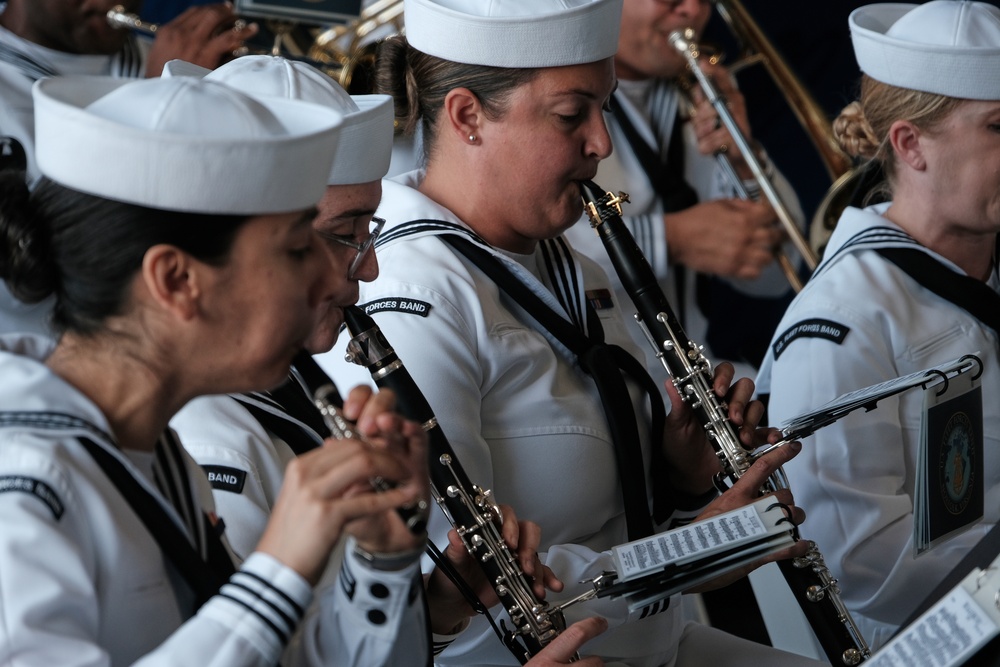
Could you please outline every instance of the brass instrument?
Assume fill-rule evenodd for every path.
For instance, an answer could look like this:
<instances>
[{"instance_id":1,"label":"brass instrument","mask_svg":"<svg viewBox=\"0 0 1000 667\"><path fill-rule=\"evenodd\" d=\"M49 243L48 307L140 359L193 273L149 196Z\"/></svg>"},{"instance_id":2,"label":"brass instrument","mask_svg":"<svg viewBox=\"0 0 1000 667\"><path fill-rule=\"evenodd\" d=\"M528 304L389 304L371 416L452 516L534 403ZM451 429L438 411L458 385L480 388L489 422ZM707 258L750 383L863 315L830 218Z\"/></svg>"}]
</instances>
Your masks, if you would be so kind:
<instances>
[{"instance_id":1,"label":"brass instrument","mask_svg":"<svg viewBox=\"0 0 1000 667\"><path fill-rule=\"evenodd\" d=\"M726 100L721 96L712 82L699 66L698 61L700 54L699 46L694 40L694 29L688 28L683 31L672 31L667 39L687 60L691 73L728 131L751 171L763 194L771 205L778 219L809 269L816 269L818 258L804 238L795 221L781 197L774 187L749 143L726 106ZM778 259L786 278L796 291L802 290L802 282L793 263L783 252L778 252ZM730 179L741 190L741 194L746 196L746 191L742 189L740 180L725 154L717 154L720 164L727 169Z\"/></svg>"},{"instance_id":2,"label":"brass instrument","mask_svg":"<svg viewBox=\"0 0 1000 667\"><path fill-rule=\"evenodd\" d=\"M106 13L106 18L108 23L111 27L119 29L130 29L151 36L155 36L160 26L156 23L144 21L136 14L127 12L123 5L116 5ZM245 20L241 19L237 19L232 28L235 31L239 31L244 30L247 24Z\"/></svg>"},{"instance_id":3,"label":"brass instrument","mask_svg":"<svg viewBox=\"0 0 1000 667\"><path fill-rule=\"evenodd\" d=\"M264 24L273 35L273 41L269 49L252 51L244 46L232 55L239 57L250 53L280 55L309 62L335 80L350 93L368 93L371 88L370 80L374 70L377 42L364 40L388 25L390 34L402 31L403 0L379 0L363 10L356 20L327 29L314 28L306 31L311 44L302 44L296 33L299 24L281 17L264 17ZM160 25L142 20L138 15L126 11L123 5L117 5L107 12L107 21L113 28L133 30L154 37ZM247 21L241 18L234 24L233 29L239 31L246 27Z\"/></svg>"},{"instance_id":4,"label":"brass instrument","mask_svg":"<svg viewBox=\"0 0 1000 667\"><path fill-rule=\"evenodd\" d=\"M376 36L380 39L389 35L403 32L403 0L378 0L363 10L356 20L347 24L330 28L320 33L306 52L308 58L323 65L322 69L331 68L338 72L337 81L348 91L353 83L358 72L373 72L377 47Z\"/></svg>"},{"instance_id":5,"label":"brass instrument","mask_svg":"<svg viewBox=\"0 0 1000 667\"><path fill-rule=\"evenodd\" d=\"M124 6L117 5L108 11L106 16L109 26L120 29L130 29L148 35L155 36L159 26L158 24L144 21L135 14L126 12Z\"/></svg>"},{"instance_id":6,"label":"brass instrument","mask_svg":"<svg viewBox=\"0 0 1000 667\"><path fill-rule=\"evenodd\" d=\"M748 451L740 441L738 431L728 417L728 406L712 391L713 373L711 364L702 352L703 347L688 338L662 291L652 270L621 218L621 204L628 201L627 195L606 192L590 181L581 184L581 193L585 210L607 251L617 274L638 311L636 320L683 400L691 407L720 461L723 471L715 482L724 491L728 482L734 482L744 475L756 459L784 443L764 447L757 451ZM856 665L870 656L870 649L842 600L837 582L832 576L815 544L811 543L806 556L789 561L779 561L778 566L833 665ZM789 488L784 472L780 467L767 481L761 493Z\"/></svg>"},{"instance_id":7,"label":"brass instrument","mask_svg":"<svg viewBox=\"0 0 1000 667\"><path fill-rule=\"evenodd\" d=\"M743 53L729 71L736 71L748 65L759 62L763 65L813 143L833 182L825 197L818 206L810 222L810 246L817 253L821 253L841 212L851 199L863 173L863 168L855 165L853 160L839 145L834 136L830 119L770 42L739 0L713 0L719 13L740 45Z\"/></svg>"}]
</instances>

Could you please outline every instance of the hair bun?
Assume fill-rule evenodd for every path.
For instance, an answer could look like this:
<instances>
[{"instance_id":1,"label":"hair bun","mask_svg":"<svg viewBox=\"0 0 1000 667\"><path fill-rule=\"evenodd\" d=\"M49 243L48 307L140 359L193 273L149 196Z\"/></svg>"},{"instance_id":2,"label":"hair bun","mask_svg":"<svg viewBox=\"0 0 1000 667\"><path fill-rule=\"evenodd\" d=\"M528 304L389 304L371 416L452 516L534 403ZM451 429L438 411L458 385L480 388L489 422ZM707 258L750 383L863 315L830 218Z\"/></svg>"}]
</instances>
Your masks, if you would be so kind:
<instances>
[{"instance_id":1,"label":"hair bun","mask_svg":"<svg viewBox=\"0 0 1000 667\"><path fill-rule=\"evenodd\" d=\"M0 277L7 281L10 291L19 299L27 303L36 303L51 295L56 289L58 279L49 249L49 227L32 203L24 172L9 170L0 173Z\"/></svg>"},{"instance_id":2,"label":"hair bun","mask_svg":"<svg viewBox=\"0 0 1000 667\"><path fill-rule=\"evenodd\" d=\"M836 139L841 146L849 155L868 159L873 157L877 154L880 143L869 123L859 102L854 101L843 109L833 123L833 131Z\"/></svg>"}]
</instances>

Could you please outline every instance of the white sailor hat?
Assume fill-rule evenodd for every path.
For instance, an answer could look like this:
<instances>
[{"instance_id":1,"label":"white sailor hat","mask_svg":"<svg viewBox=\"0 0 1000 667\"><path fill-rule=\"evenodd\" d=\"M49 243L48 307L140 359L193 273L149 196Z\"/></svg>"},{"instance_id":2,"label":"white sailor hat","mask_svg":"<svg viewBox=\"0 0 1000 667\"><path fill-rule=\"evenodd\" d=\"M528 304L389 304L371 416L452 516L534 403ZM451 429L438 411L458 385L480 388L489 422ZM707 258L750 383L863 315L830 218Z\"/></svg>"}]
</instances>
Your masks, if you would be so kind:
<instances>
[{"instance_id":1,"label":"white sailor hat","mask_svg":"<svg viewBox=\"0 0 1000 667\"><path fill-rule=\"evenodd\" d=\"M1000 100L1000 9L987 3L964 0L935 0L922 4L878 4L861 7L850 13L849 22L856 57L862 71L876 80L895 86L963 99Z\"/></svg>"},{"instance_id":2,"label":"white sailor hat","mask_svg":"<svg viewBox=\"0 0 1000 667\"><path fill-rule=\"evenodd\" d=\"M404 20L407 42L417 50L450 61L468 64L513 68L532 68L584 64L613 56L617 50L622 0L404 0Z\"/></svg>"},{"instance_id":3,"label":"white sailor hat","mask_svg":"<svg viewBox=\"0 0 1000 667\"><path fill-rule=\"evenodd\" d=\"M222 84L190 78L128 80L103 77L55 77L38 81L33 88L37 163L44 176L71 189L114 200L160 209L216 214L250 215L293 211L313 206L322 196L337 143L342 115L333 110L297 100L257 100Z\"/></svg>"},{"instance_id":4,"label":"white sailor hat","mask_svg":"<svg viewBox=\"0 0 1000 667\"><path fill-rule=\"evenodd\" d=\"M329 107L344 115L337 152L329 176L328 185L343 185L363 183L379 180L388 172L392 150L394 110L391 95L350 95L329 76L306 63L268 55L249 55L232 60L213 71L178 60L167 62L162 76L200 76L223 83L256 98L276 97L301 100Z\"/></svg>"}]
</instances>

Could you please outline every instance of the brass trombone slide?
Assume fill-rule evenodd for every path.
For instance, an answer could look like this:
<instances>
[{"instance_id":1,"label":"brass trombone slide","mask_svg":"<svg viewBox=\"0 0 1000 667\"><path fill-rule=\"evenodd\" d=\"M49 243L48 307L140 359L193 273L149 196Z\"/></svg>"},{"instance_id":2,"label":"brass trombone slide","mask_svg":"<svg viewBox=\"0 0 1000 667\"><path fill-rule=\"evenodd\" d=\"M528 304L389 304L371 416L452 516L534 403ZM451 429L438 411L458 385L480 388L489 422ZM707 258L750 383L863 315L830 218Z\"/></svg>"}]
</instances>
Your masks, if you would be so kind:
<instances>
[{"instance_id":1,"label":"brass trombone slide","mask_svg":"<svg viewBox=\"0 0 1000 667\"><path fill-rule=\"evenodd\" d=\"M693 29L689 28L682 31L673 31L668 37L669 41L685 58L693 75L710 103L727 129L753 175L761 191L771 205L781 224L809 269L814 270L818 263L818 259L801 232L791 214L765 172L753 149L726 106L726 100L721 96L713 83L699 66L698 59L700 52ZM802 282L793 264L784 253L778 253L778 260L789 282L797 293L802 289ZM735 178L734 183L739 181L734 172L729 172L730 178Z\"/></svg>"}]
</instances>

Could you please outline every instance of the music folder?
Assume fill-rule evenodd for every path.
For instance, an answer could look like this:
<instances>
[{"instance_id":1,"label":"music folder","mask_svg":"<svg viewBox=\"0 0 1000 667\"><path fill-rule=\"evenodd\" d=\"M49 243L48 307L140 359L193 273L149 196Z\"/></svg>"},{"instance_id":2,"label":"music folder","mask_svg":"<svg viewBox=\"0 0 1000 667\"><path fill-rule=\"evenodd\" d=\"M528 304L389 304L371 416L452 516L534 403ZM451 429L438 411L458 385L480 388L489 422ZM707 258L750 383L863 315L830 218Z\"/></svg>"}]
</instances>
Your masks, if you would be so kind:
<instances>
[{"instance_id":1,"label":"music folder","mask_svg":"<svg viewBox=\"0 0 1000 667\"><path fill-rule=\"evenodd\" d=\"M611 551L616 571L605 576L597 587L597 597L625 597L631 612L715 578L796 543L797 533L788 514L788 508L770 497L765 497L743 507L651 536L614 547Z\"/></svg>"},{"instance_id":2,"label":"music folder","mask_svg":"<svg viewBox=\"0 0 1000 667\"><path fill-rule=\"evenodd\" d=\"M782 426L781 431L785 440L797 440L805 437L860 408L870 411L876 408L879 401L885 398L919 386L927 389L977 368L976 378L981 374L983 366L981 360L974 354L968 354L961 357L939 365L844 394L816 409L789 420Z\"/></svg>"}]
</instances>

